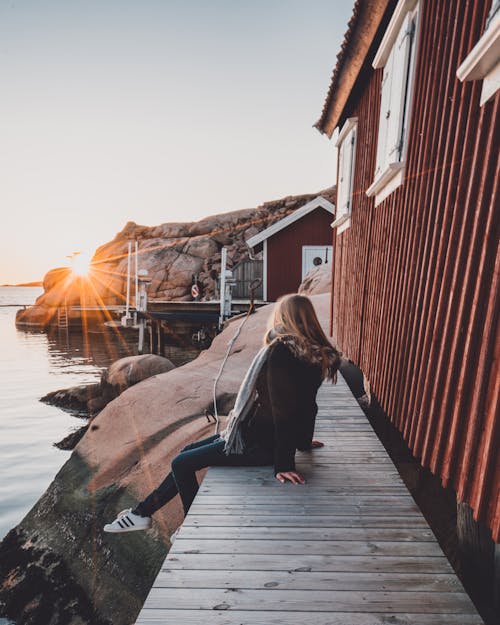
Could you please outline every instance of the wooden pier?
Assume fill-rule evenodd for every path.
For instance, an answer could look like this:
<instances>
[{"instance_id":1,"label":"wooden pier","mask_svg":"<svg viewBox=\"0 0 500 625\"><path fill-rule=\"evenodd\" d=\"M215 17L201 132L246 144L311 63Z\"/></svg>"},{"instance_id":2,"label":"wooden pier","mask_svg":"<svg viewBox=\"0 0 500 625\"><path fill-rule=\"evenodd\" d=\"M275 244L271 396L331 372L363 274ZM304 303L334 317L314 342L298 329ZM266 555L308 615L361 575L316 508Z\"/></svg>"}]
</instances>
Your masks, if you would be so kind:
<instances>
[{"instance_id":1,"label":"wooden pier","mask_svg":"<svg viewBox=\"0 0 500 625\"><path fill-rule=\"evenodd\" d=\"M319 394L315 437L325 443L325 448L297 454L297 468L306 476L306 485L279 484L269 467L210 468L135 625L319 625L476 625L483 623L387 454L340 374L337 386L323 385Z\"/></svg>"}]
</instances>

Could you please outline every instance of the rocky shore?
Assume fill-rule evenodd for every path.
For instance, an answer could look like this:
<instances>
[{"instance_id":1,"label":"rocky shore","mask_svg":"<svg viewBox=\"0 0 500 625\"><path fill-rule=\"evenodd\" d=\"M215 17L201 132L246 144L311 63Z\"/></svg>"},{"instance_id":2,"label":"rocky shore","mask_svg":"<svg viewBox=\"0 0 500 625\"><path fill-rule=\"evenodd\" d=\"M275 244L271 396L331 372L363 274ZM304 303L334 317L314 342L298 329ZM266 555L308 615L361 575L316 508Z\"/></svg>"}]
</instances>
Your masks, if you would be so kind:
<instances>
[{"instance_id":1,"label":"rocky shore","mask_svg":"<svg viewBox=\"0 0 500 625\"><path fill-rule=\"evenodd\" d=\"M213 384L230 340L242 318L229 322L226 328L197 359L183 366L148 378L128 388L103 408L43 496L17 527L8 534L0 546L0 613L15 620L20 625L130 625L139 611L169 547L169 537L182 520L181 506L176 498L157 514L152 531L116 536L103 533L102 526L120 510L132 506L161 481L173 458L186 443L214 433L214 425L207 422L204 411L212 408ZM266 305L248 318L227 362L217 390L218 410L225 415L231 407L245 371L260 346L271 307ZM329 312L329 294L311 296L319 316L326 328Z\"/></svg>"},{"instance_id":2,"label":"rocky shore","mask_svg":"<svg viewBox=\"0 0 500 625\"><path fill-rule=\"evenodd\" d=\"M191 289L194 275L201 290L202 299L213 299L216 291L216 279L220 271L222 246L226 246L229 269L250 255L245 241L319 195L332 202L334 194L333 187L317 193L287 197L265 203L258 207L234 211L211 216L196 222L167 223L151 227L129 222L112 240L97 249L91 261L91 273L87 276L75 276L69 267L56 268L47 273L43 282L44 292L37 300L35 306L19 312L15 322L22 326L47 327L53 320L58 308L65 305L90 308L123 304L125 300L127 268L127 253L129 241L138 241L138 267L147 271L151 284L148 289L148 298L175 301L192 300Z\"/></svg>"},{"instance_id":3,"label":"rocky shore","mask_svg":"<svg viewBox=\"0 0 500 625\"><path fill-rule=\"evenodd\" d=\"M172 370L176 366L166 358L152 354L141 355L124 357L116 361L102 373L101 380L97 383L76 386L51 392L41 398L42 402L59 407L74 415L87 419L88 423L74 431L60 441L55 443L58 448L71 451L81 439L91 424L96 415L110 402L117 397L128 388L147 378Z\"/></svg>"}]
</instances>

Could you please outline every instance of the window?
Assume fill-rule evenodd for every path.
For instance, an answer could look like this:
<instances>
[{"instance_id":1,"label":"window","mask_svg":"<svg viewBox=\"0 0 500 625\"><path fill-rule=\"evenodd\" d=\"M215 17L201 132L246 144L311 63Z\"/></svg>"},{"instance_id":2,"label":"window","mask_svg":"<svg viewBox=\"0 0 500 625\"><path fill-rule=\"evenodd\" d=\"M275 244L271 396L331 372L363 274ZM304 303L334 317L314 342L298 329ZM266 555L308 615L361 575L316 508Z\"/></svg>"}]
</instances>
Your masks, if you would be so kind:
<instances>
[{"instance_id":1,"label":"window","mask_svg":"<svg viewBox=\"0 0 500 625\"><path fill-rule=\"evenodd\" d=\"M338 151L337 201L336 206L336 217L331 226L338 229L337 235L348 227L351 213L355 156L357 124L357 118L348 118L339 134L336 144Z\"/></svg>"},{"instance_id":2,"label":"window","mask_svg":"<svg viewBox=\"0 0 500 625\"><path fill-rule=\"evenodd\" d=\"M406 152L415 57L418 10L418 0L400 0L397 6L373 63L374 68L383 68L380 114L377 144L376 165L373 182L366 192L368 196L375 196L375 204L377 205L402 183Z\"/></svg>"},{"instance_id":3,"label":"window","mask_svg":"<svg viewBox=\"0 0 500 625\"><path fill-rule=\"evenodd\" d=\"M457 70L457 76L460 81L483 80L480 104L482 106L493 96L500 87L500 0L492 0L491 6L484 33Z\"/></svg>"}]
</instances>

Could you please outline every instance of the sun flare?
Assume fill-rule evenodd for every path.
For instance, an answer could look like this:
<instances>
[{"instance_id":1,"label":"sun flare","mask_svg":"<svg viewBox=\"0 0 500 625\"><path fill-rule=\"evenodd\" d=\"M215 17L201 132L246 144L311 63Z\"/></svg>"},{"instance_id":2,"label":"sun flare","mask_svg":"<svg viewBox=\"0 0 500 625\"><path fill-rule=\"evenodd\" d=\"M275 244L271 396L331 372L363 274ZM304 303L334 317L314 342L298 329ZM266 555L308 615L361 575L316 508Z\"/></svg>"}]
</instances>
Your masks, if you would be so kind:
<instances>
[{"instance_id":1,"label":"sun flare","mask_svg":"<svg viewBox=\"0 0 500 625\"><path fill-rule=\"evenodd\" d=\"M73 275L81 277L84 277L89 275L91 268L91 256L85 252L79 253L74 253L72 257L72 263L71 267Z\"/></svg>"}]
</instances>

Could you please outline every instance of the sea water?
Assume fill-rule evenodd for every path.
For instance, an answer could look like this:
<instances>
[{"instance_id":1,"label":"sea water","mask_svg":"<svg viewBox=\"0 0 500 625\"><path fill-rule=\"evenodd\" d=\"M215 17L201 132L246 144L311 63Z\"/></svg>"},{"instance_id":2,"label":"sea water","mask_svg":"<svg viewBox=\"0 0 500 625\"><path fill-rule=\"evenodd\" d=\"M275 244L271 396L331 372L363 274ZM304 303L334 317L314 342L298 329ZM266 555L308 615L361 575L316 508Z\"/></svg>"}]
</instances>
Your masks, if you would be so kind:
<instances>
[{"instance_id":1,"label":"sea water","mask_svg":"<svg viewBox=\"0 0 500 625\"><path fill-rule=\"evenodd\" d=\"M40 402L40 398L49 392L99 380L102 370L118 358L136 353L136 339L134 335L127 340L104 328L91 331L85 336L78 332L55 329L49 332L23 330L15 327L15 315L19 308L33 303L43 289L35 287L0 287L0 380L1 384L0 403L0 541L12 527L18 524L46 489L71 452L58 450L53 444L62 439L73 430L85 424L82 420L58 408Z\"/></svg>"}]
</instances>

